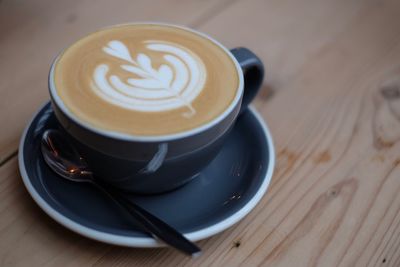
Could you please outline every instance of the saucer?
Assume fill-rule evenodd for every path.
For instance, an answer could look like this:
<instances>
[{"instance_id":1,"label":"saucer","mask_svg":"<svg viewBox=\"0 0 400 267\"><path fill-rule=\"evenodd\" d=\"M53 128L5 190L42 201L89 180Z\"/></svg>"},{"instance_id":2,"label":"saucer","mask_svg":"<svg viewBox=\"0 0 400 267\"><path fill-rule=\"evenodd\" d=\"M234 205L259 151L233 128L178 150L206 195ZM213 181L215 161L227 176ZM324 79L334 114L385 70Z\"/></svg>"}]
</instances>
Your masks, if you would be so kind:
<instances>
[{"instance_id":1,"label":"saucer","mask_svg":"<svg viewBox=\"0 0 400 267\"><path fill-rule=\"evenodd\" d=\"M174 191L162 194L146 196L130 195L130 199L171 225L192 241L197 241L214 235L230 227L239 221L252 210L265 194L272 176L275 162L275 156L271 135L262 118L254 109L250 108L239 117L224 146L215 159L200 173L198 177L184 186ZM26 128L20 141L19 154L19 168L25 186L36 203L52 218L67 228L89 238L111 244L134 247L155 247L164 245L144 232L115 204L89 184L71 182L61 178L51 171L44 161L40 149L40 141L42 133L47 129L60 127L48 102L34 117Z\"/></svg>"}]
</instances>

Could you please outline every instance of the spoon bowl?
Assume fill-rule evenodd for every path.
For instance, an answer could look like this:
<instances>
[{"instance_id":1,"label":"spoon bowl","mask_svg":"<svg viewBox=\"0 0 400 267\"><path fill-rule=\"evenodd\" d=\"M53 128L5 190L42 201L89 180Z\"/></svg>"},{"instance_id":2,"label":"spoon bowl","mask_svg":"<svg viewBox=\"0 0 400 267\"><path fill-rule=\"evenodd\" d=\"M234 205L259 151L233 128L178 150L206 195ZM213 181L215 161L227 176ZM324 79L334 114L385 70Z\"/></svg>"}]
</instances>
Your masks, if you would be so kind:
<instances>
[{"instance_id":1,"label":"spoon bowl","mask_svg":"<svg viewBox=\"0 0 400 267\"><path fill-rule=\"evenodd\" d=\"M79 154L76 149L72 146L67 138L57 130L48 130L43 133L41 141L41 151L45 161L53 171L57 173L60 176L71 181L78 182L93 182L93 177L92 173L88 168L82 157Z\"/></svg>"}]
</instances>

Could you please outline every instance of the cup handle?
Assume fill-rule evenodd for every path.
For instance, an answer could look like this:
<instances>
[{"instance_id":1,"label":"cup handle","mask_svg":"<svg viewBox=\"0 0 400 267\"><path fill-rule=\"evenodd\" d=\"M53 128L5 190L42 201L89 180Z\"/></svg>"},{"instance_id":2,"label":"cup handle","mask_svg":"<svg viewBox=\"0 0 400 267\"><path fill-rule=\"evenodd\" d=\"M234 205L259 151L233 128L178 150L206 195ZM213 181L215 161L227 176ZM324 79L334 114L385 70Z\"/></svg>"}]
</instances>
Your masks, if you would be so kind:
<instances>
[{"instance_id":1,"label":"cup handle","mask_svg":"<svg viewBox=\"0 0 400 267\"><path fill-rule=\"evenodd\" d=\"M252 52L246 48L240 47L230 50L233 55L236 59L242 69L244 78L244 92L240 111L240 115L244 111L245 111L250 103L254 98L260 89L261 87L264 76L264 66L261 60Z\"/></svg>"}]
</instances>

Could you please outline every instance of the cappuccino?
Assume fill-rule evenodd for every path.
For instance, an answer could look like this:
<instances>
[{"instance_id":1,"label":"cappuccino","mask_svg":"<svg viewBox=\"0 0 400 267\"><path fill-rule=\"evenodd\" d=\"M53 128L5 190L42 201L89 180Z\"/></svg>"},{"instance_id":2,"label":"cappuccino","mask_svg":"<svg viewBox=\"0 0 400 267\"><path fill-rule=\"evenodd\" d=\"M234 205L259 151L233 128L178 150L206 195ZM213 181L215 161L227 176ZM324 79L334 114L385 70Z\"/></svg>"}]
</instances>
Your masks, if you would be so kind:
<instances>
[{"instance_id":1,"label":"cappuccino","mask_svg":"<svg viewBox=\"0 0 400 267\"><path fill-rule=\"evenodd\" d=\"M53 66L52 76L55 92L64 105L78 120L98 129L126 134L144 136L153 136L173 134L191 130L206 124L219 116L238 98L240 74L238 65L229 52L210 38L191 30L175 26L148 23L150 24L133 24L116 26L95 32L74 43L61 54Z\"/></svg>"}]
</instances>

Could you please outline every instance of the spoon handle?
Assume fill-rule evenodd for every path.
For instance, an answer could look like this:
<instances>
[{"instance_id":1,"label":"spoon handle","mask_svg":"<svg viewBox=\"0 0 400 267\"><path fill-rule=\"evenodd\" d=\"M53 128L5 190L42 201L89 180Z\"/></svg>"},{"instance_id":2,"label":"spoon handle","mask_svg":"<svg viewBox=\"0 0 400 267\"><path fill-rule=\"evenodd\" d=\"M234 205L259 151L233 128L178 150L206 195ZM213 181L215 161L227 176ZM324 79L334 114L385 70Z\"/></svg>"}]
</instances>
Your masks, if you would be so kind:
<instances>
[{"instance_id":1,"label":"spoon handle","mask_svg":"<svg viewBox=\"0 0 400 267\"><path fill-rule=\"evenodd\" d=\"M190 255L194 257L199 255L201 253L201 249L196 245L185 237L180 233L172 227L147 211L142 208L128 199L124 196L118 191L110 187L103 184L103 182L98 181L94 181L95 185L129 213L145 230L154 237L175 248L186 254Z\"/></svg>"}]
</instances>

